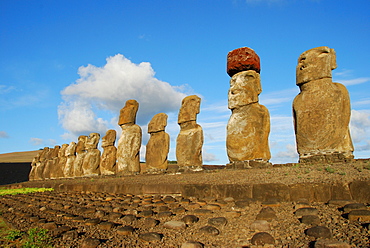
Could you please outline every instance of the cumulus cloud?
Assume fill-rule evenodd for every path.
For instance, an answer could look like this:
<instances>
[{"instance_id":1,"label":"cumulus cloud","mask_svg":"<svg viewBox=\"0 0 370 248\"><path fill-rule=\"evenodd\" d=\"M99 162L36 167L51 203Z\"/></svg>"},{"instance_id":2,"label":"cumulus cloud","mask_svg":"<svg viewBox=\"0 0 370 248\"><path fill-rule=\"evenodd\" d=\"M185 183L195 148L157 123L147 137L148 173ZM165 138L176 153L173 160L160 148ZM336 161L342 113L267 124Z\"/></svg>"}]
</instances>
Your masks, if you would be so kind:
<instances>
[{"instance_id":1,"label":"cumulus cloud","mask_svg":"<svg viewBox=\"0 0 370 248\"><path fill-rule=\"evenodd\" d=\"M35 146L39 146L44 143L43 139L37 138L30 138L30 143Z\"/></svg>"},{"instance_id":2,"label":"cumulus cloud","mask_svg":"<svg viewBox=\"0 0 370 248\"><path fill-rule=\"evenodd\" d=\"M211 162L220 160L216 157L216 155L212 153L208 153L206 149L203 149L202 154L203 162Z\"/></svg>"},{"instance_id":3,"label":"cumulus cloud","mask_svg":"<svg viewBox=\"0 0 370 248\"><path fill-rule=\"evenodd\" d=\"M346 86L355 85L365 83L370 81L370 78L366 77L362 77L364 78L358 78L346 80L338 80L338 82Z\"/></svg>"},{"instance_id":4,"label":"cumulus cloud","mask_svg":"<svg viewBox=\"0 0 370 248\"><path fill-rule=\"evenodd\" d=\"M81 66L78 71L80 77L75 83L68 86L61 92L63 101L58 108L58 113L60 121L64 129L68 131L64 136L87 134L91 132L95 132L104 133L110 126L113 120L116 120L120 110L128 99L136 99L140 104L136 122L140 125L147 124L152 116L160 112L177 112L181 104L182 99L186 96L183 91L186 86L173 86L166 82L161 81L155 78L155 73L150 63L146 62L135 64L120 54L117 55L107 58L105 66L99 67L93 65Z\"/></svg>"},{"instance_id":5,"label":"cumulus cloud","mask_svg":"<svg viewBox=\"0 0 370 248\"><path fill-rule=\"evenodd\" d=\"M7 132L3 131L0 131L0 138L9 138L9 134L8 136Z\"/></svg>"},{"instance_id":6,"label":"cumulus cloud","mask_svg":"<svg viewBox=\"0 0 370 248\"><path fill-rule=\"evenodd\" d=\"M368 140L370 139L370 113L365 111L356 110L352 110L351 113L351 119L350 126L351 136L354 143L359 143L363 141Z\"/></svg>"}]
</instances>

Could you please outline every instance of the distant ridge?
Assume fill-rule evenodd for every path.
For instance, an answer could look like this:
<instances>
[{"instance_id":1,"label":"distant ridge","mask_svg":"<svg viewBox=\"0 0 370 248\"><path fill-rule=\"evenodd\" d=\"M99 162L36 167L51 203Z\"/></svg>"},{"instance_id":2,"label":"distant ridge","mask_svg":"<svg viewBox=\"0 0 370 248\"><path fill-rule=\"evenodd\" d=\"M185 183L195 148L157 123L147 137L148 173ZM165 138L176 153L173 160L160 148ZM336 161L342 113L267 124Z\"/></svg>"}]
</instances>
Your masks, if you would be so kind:
<instances>
[{"instance_id":1,"label":"distant ridge","mask_svg":"<svg viewBox=\"0 0 370 248\"><path fill-rule=\"evenodd\" d=\"M34 150L36 151L31 151L17 152L0 154L0 163L23 163L32 162L32 159L36 156L39 151L40 150Z\"/></svg>"}]
</instances>

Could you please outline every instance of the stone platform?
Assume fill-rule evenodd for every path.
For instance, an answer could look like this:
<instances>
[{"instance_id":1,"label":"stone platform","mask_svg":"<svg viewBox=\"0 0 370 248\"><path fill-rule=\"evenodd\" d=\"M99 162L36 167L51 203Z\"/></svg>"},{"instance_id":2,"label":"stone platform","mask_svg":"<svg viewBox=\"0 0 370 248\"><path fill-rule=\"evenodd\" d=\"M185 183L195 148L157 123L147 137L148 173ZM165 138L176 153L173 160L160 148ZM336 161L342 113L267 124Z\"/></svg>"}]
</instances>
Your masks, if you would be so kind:
<instances>
[{"instance_id":1,"label":"stone platform","mask_svg":"<svg viewBox=\"0 0 370 248\"><path fill-rule=\"evenodd\" d=\"M219 169L184 173L175 172L155 175L146 174L118 177L98 177L36 181L32 181L10 185L12 187L51 187L57 191L78 192L107 192L111 193L143 195L148 194L159 194L180 195L184 197L193 197L202 198L211 196L217 198L233 197L235 199L253 199L261 201L277 200L283 202L289 202L304 199L311 202L327 202L331 200L352 200L365 203L370 203L370 172L368 160L359 160L352 164L322 165L314 165L294 164L281 167L277 166L269 168L256 168L240 170L231 170Z\"/></svg>"}]
</instances>

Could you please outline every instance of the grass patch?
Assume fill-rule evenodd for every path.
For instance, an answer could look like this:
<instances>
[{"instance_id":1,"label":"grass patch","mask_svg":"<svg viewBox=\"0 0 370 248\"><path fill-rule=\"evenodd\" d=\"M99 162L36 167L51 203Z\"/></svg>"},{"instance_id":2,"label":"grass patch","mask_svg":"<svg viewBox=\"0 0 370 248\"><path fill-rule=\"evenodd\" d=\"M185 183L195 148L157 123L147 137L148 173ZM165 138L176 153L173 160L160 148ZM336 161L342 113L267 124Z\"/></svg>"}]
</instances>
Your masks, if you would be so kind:
<instances>
[{"instance_id":1,"label":"grass patch","mask_svg":"<svg viewBox=\"0 0 370 248\"><path fill-rule=\"evenodd\" d=\"M330 173L334 173L335 172L334 168L333 168L329 166L328 165L325 169L326 171Z\"/></svg>"},{"instance_id":2,"label":"grass patch","mask_svg":"<svg viewBox=\"0 0 370 248\"><path fill-rule=\"evenodd\" d=\"M26 188L10 189L0 188L0 195L8 195L25 194L39 192L52 191L55 189L51 188Z\"/></svg>"}]
</instances>

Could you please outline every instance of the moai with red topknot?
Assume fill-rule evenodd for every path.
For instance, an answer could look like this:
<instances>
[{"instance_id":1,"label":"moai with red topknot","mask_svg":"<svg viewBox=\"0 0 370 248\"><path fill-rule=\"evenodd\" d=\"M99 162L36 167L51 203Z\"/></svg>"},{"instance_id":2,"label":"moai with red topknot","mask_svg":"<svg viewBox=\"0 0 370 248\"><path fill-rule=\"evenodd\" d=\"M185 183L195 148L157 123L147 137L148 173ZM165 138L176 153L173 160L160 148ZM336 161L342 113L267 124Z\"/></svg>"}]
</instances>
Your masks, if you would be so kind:
<instances>
[{"instance_id":1,"label":"moai with red topknot","mask_svg":"<svg viewBox=\"0 0 370 248\"><path fill-rule=\"evenodd\" d=\"M253 49L246 47L242 47L229 52L227 58L227 74L231 77L230 84L230 88L228 94L228 107L232 113L227 125L227 137L226 142L227 152L230 162L227 167L234 168L239 168L262 167L270 166L269 160L271 157L269 147L268 139L270 131L270 116L267 108L259 103L259 95L262 91L260 79L260 59Z\"/></svg>"}]
</instances>

